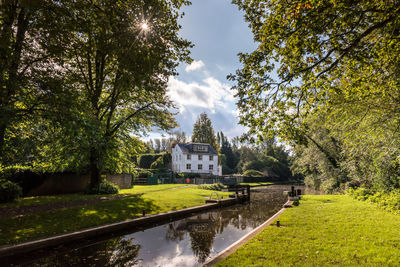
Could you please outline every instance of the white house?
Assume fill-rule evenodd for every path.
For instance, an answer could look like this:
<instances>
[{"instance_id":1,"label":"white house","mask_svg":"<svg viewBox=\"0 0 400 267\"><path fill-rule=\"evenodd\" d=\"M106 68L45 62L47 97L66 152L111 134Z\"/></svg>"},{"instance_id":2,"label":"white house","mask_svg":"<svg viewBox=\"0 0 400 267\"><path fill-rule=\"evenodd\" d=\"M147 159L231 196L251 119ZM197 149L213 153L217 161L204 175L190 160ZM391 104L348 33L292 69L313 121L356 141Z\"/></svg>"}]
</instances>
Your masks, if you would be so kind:
<instances>
[{"instance_id":1,"label":"white house","mask_svg":"<svg viewBox=\"0 0 400 267\"><path fill-rule=\"evenodd\" d=\"M186 172L217 175L222 176L222 167L218 163L218 155L214 148L210 144L198 143L183 144L177 143L172 149L172 170L175 172Z\"/></svg>"}]
</instances>

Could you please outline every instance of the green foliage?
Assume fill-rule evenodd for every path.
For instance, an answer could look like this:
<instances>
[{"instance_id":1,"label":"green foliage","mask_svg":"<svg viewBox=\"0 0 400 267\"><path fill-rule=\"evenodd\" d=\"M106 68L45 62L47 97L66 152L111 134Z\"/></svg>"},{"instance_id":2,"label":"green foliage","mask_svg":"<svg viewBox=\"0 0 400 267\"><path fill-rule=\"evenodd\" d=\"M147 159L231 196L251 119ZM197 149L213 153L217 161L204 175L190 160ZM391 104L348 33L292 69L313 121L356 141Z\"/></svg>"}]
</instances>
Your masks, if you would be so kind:
<instances>
[{"instance_id":1,"label":"green foliage","mask_svg":"<svg viewBox=\"0 0 400 267\"><path fill-rule=\"evenodd\" d=\"M18 198L22 196L22 188L18 185L10 181L4 179L0 179L0 203L5 202L9 202L13 201Z\"/></svg>"},{"instance_id":2,"label":"green foliage","mask_svg":"<svg viewBox=\"0 0 400 267\"><path fill-rule=\"evenodd\" d=\"M104 179L103 181L98 184L94 186L89 185L85 193L90 194L117 194L119 191L119 187L111 182L108 181Z\"/></svg>"},{"instance_id":3,"label":"green foliage","mask_svg":"<svg viewBox=\"0 0 400 267\"><path fill-rule=\"evenodd\" d=\"M222 174L229 174L236 173L237 171L237 167L239 160L239 155L233 151L232 146L227 137L225 137L222 131L217 133L217 141L220 147L220 153L219 157L221 162L222 168Z\"/></svg>"},{"instance_id":4,"label":"green foliage","mask_svg":"<svg viewBox=\"0 0 400 267\"><path fill-rule=\"evenodd\" d=\"M152 172L150 170L142 169L136 169L134 175L135 177L146 178L150 175L152 175Z\"/></svg>"},{"instance_id":5,"label":"green foliage","mask_svg":"<svg viewBox=\"0 0 400 267\"><path fill-rule=\"evenodd\" d=\"M204 184L197 187L200 189L216 191L222 191L220 190L227 187L220 183L216 183L214 184Z\"/></svg>"},{"instance_id":6,"label":"green foliage","mask_svg":"<svg viewBox=\"0 0 400 267\"><path fill-rule=\"evenodd\" d=\"M157 159L153 162L151 163L150 168L153 169L159 169L164 168L165 164L162 155L161 157L157 157L159 158Z\"/></svg>"},{"instance_id":7,"label":"green foliage","mask_svg":"<svg viewBox=\"0 0 400 267\"><path fill-rule=\"evenodd\" d=\"M42 184L44 180L47 173L43 173L41 172L35 171L30 167L17 165L13 166L8 166L0 170L0 178L6 179L11 181L19 185L22 189L23 195L27 195L30 190Z\"/></svg>"},{"instance_id":8,"label":"green foliage","mask_svg":"<svg viewBox=\"0 0 400 267\"><path fill-rule=\"evenodd\" d=\"M167 152L166 152L162 154L164 164L165 168L168 164L170 164L172 160L172 156L171 153Z\"/></svg>"},{"instance_id":9,"label":"green foliage","mask_svg":"<svg viewBox=\"0 0 400 267\"><path fill-rule=\"evenodd\" d=\"M400 214L400 189L388 191L375 191L361 187L357 188L350 188L346 190L347 194L354 198L358 200L371 202L376 204L380 207L391 212L395 213Z\"/></svg>"},{"instance_id":10,"label":"green foliage","mask_svg":"<svg viewBox=\"0 0 400 267\"><path fill-rule=\"evenodd\" d=\"M214 130L210 119L205 112L200 114L198 119L195 123L193 127L192 140L192 142L202 143L206 143L211 145L214 149L218 151L219 149L216 139Z\"/></svg>"},{"instance_id":11,"label":"green foliage","mask_svg":"<svg viewBox=\"0 0 400 267\"><path fill-rule=\"evenodd\" d=\"M0 161L6 166L16 164L28 165L39 171L90 171L92 184L100 183L101 172L115 173L129 172L136 166L134 156L147 149L132 135L138 135L154 127L166 130L177 125L170 110L174 105L167 95L168 77L176 75L176 68L180 62L190 62L189 51L192 44L180 37L178 19L181 15L180 8L190 3L184 0L172 1L153 0L145 5L139 1L100 1L95 3L63 1L55 3L51 2L40 4L7 2L0 5L2 17L0 22L3 42L0 49L2 54L0 72ZM149 25L148 31L140 26L145 22Z\"/></svg>"},{"instance_id":12,"label":"green foliage","mask_svg":"<svg viewBox=\"0 0 400 267\"><path fill-rule=\"evenodd\" d=\"M195 178L199 178L202 176L198 173L176 173L175 176L176 174L176 178L188 178L190 179Z\"/></svg>"},{"instance_id":13,"label":"green foliage","mask_svg":"<svg viewBox=\"0 0 400 267\"><path fill-rule=\"evenodd\" d=\"M153 162L154 162L159 158L161 157L162 159L162 154L143 154L145 155L140 155L139 159L138 157L138 162L139 168L148 169L150 169Z\"/></svg>"},{"instance_id":14,"label":"green foliage","mask_svg":"<svg viewBox=\"0 0 400 267\"><path fill-rule=\"evenodd\" d=\"M256 177L262 177L266 176L263 172L256 170L248 169L250 170L246 170L243 174L243 176Z\"/></svg>"},{"instance_id":15,"label":"green foliage","mask_svg":"<svg viewBox=\"0 0 400 267\"><path fill-rule=\"evenodd\" d=\"M245 17L249 23L258 46L252 53L238 55L244 67L229 77L235 82L241 118L239 122L250 128L248 135L252 138L256 137L261 140L275 135L294 147L296 160L294 171L305 175L307 184L331 192L342 191L345 184L352 181L381 190L391 190L400 188L400 131L398 126L400 114L400 89L399 84L400 41L398 29L400 25L397 13L399 8L397 3L384 1L337 1L333 3L326 1L291 2L280 0L250 1L234 0L235 4L246 13Z\"/></svg>"},{"instance_id":16,"label":"green foliage","mask_svg":"<svg viewBox=\"0 0 400 267\"><path fill-rule=\"evenodd\" d=\"M171 162L172 158L171 154L168 152L163 152L165 153L153 154L143 154L139 156L138 160L138 164L139 168L148 169L155 169L166 168L170 162Z\"/></svg>"}]
</instances>

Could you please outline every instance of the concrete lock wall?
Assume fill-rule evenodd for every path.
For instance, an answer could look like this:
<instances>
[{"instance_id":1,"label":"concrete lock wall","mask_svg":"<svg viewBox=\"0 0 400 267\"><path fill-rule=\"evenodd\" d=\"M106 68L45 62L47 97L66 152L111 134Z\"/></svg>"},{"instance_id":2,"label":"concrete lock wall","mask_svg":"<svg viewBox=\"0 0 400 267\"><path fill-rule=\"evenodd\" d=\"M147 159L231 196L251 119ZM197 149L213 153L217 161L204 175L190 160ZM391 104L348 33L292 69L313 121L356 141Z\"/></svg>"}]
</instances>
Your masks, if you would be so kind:
<instances>
[{"instance_id":1,"label":"concrete lock wall","mask_svg":"<svg viewBox=\"0 0 400 267\"><path fill-rule=\"evenodd\" d=\"M90 175L88 174L83 175L79 174L67 173L69 174L56 174L48 175L44 178L44 182L39 186L29 191L28 196L51 195L60 194L75 193L79 193L84 192L86 188L90 182ZM132 184L132 174L125 174L110 175L106 175L105 179L117 185L120 189L131 188Z\"/></svg>"}]
</instances>

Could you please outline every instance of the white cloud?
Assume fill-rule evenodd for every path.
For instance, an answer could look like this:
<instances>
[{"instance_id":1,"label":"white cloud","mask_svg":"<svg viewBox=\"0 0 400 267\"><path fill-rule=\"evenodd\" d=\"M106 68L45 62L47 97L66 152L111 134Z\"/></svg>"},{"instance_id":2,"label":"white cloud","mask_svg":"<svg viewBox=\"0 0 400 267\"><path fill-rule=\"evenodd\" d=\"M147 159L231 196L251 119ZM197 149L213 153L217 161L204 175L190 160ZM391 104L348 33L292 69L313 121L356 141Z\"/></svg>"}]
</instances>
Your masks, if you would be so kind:
<instances>
[{"instance_id":1,"label":"white cloud","mask_svg":"<svg viewBox=\"0 0 400 267\"><path fill-rule=\"evenodd\" d=\"M200 61L199 59L199 61L194 60L191 64L186 66L185 71L188 72L189 72L201 69L203 66L204 68L204 64L201 59Z\"/></svg>"},{"instance_id":2,"label":"white cloud","mask_svg":"<svg viewBox=\"0 0 400 267\"><path fill-rule=\"evenodd\" d=\"M234 97L229 85L223 83L212 77L208 77L201 81L203 83L193 82L188 83L177 79L173 77L170 77L168 88L168 94L177 105L181 112L190 107L198 107L203 108L215 113L216 109L226 109L228 105L234 103Z\"/></svg>"}]
</instances>

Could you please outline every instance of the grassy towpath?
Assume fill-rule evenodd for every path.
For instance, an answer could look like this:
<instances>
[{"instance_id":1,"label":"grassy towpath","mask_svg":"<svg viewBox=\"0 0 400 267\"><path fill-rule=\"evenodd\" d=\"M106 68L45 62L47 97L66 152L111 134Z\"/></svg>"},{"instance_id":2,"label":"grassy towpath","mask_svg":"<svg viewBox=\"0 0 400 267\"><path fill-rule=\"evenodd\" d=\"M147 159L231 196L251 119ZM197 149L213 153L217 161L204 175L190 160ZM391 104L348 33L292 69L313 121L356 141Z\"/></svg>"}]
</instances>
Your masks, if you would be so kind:
<instances>
[{"instance_id":1,"label":"grassy towpath","mask_svg":"<svg viewBox=\"0 0 400 267\"><path fill-rule=\"evenodd\" d=\"M286 210L278 219L283 227L269 226L230 256L219 262L216 266L400 266L400 215L391 214L371 204L354 200L344 195L327 195L315 196L307 195L302 198L300 205Z\"/></svg>"},{"instance_id":2,"label":"grassy towpath","mask_svg":"<svg viewBox=\"0 0 400 267\"><path fill-rule=\"evenodd\" d=\"M187 185L171 184L166 185L140 186L135 186L131 189L121 189L119 194L108 196L104 195L100 196L91 195L75 194L55 196L48 196L24 198L8 204L0 204L0 210L8 210L9 216L0 217L0 246L10 244L72 231L119 221L135 218L142 216L143 209L148 214L153 214L190 207L201 205L205 204L205 199L210 196L212 191L199 189L196 187L187 187ZM23 208L29 210L35 209L35 211L24 214L19 214L14 216L12 210L20 209ZM229 193L221 193L225 196ZM56 208L51 208L53 204Z\"/></svg>"}]
</instances>

